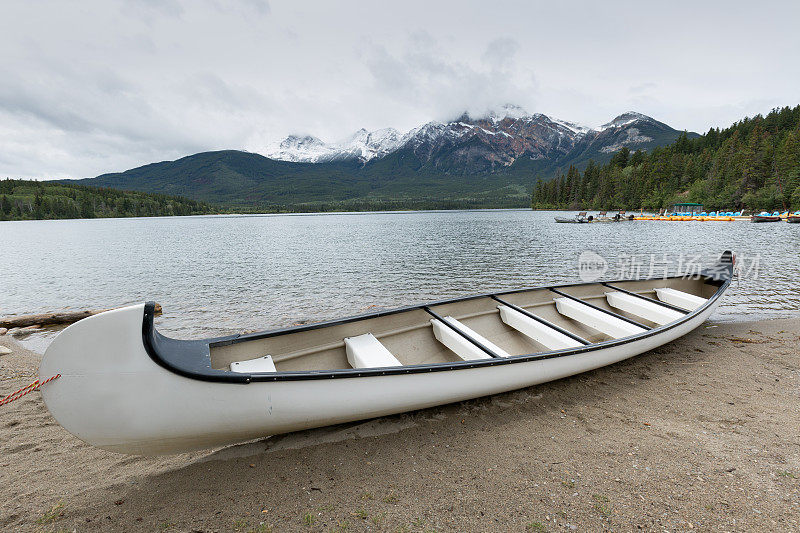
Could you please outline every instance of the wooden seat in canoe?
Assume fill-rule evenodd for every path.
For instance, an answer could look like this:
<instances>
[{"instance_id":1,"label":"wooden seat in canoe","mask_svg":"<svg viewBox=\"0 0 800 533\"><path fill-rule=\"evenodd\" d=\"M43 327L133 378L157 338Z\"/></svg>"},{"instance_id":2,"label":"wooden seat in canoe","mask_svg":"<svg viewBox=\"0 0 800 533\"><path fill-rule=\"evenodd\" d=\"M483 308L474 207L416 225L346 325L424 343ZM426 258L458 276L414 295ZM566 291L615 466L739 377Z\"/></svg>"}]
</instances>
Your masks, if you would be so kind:
<instances>
[{"instance_id":1,"label":"wooden seat in canoe","mask_svg":"<svg viewBox=\"0 0 800 533\"><path fill-rule=\"evenodd\" d=\"M610 306L640 317L651 322L661 325L667 324L684 317L685 313L674 310L650 301L644 298L616 291L604 293Z\"/></svg>"},{"instance_id":2,"label":"wooden seat in canoe","mask_svg":"<svg viewBox=\"0 0 800 533\"><path fill-rule=\"evenodd\" d=\"M648 329L636 325L626 320L619 318L612 313L595 308L595 307L568 297L554 298L558 312L589 327L614 338L621 338L643 333Z\"/></svg>"},{"instance_id":3,"label":"wooden seat in canoe","mask_svg":"<svg viewBox=\"0 0 800 533\"><path fill-rule=\"evenodd\" d=\"M548 323L542 319L537 321L529 316L506 305L499 305L498 309L503 322L542 345L551 350L558 350L568 348L579 347L588 343L588 341L580 342L556 329L553 325Z\"/></svg>"},{"instance_id":4,"label":"wooden seat in canoe","mask_svg":"<svg viewBox=\"0 0 800 533\"><path fill-rule=\"evenodd\" d=\"M446 346L464 360L486 359L494 357L510 357L510 354L452 317L446 316L442 321L434 318L430 321L433 327L434 334L437 340ZM488 351L481 348L478 344L489 350Z\"/></svg>"},{"instance_id":5,"label":"wooden seat in canoe","mask_svg":"<svg viewBox=\"0 0 800 533\"><path fill-rule=\"evenodd\" d=\"M243 373L254 373L277 372L276 368L271 356L267 355L259 358L236 362L232 362L230 365L230 370L234 372Z\"/></svg>"},{"instance_id":6,"label":"wooden seat in canoe","mask_svg":"<svg viewBox=\"0 0 800 533\"><path fill-rule=\"evenodd\" d=\"M370 333L344 339L346 350L347 360L353 368L376 368L383 367L402 366L402 363L376 338Z\"/></svg>"},{"instance_id":7,"label":"wooden seat in canoe","mask_svg":"<svg viewBox=\"0 0 800 533\"><path fill-rule=\"evenodd\" d=\"M706 299L684 292L670 288L656 288L655 290L657 295L660 300L690 311L694 310L706 303Z\"/></svg>"}]
</instances>

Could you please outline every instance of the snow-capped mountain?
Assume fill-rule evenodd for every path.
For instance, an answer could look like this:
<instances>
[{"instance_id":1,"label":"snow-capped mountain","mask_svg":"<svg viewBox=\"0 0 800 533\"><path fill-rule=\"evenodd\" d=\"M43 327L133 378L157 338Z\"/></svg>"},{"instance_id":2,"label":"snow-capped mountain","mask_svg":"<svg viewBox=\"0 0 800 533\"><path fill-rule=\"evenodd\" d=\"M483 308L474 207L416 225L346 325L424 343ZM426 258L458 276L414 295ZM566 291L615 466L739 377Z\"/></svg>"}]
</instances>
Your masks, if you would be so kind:
<instances>
[{"instance_id":1,"label":"snow-capped mountain","mask_svg":"<svg viewBox=\"0 0 800 533\"><path fill-rule=\"evenodd\" d=\"M429 164L442 171L460 173L489 172L510 166L523 155L531 159L556 159L568 154L586 134L578 127L571 128L561 122L557 122L542 114L521 113L518 108L506 108L507 114L494 113L475 118L466 113L453 122L445 123L429 123L408 133L399 150L410 151L421 162Z\"/></svg>"},{"instance_id":2,"label":"snow-capped mountain","mask_svg":"<svg viewBox=\"0 0 800 533\"><path fill-rule=\"evenodd\" d=\"M451 122L430 122L402 134L391 127L371 132L361 129L343 142L326 143L313 136L289 136L278 144L264 151L265 156L277 160L314 163L355 160L365 163L396 153L410 153L423 164L429 164L442 171L464 173L495 171L513 164L523 157L532 160L548 160L559 163L578 157L584 159L593 155L609 154L624 147L647 149L665 136L676 137L679 131L638 112L627 112L595 129L538 113L530 114L519 106L509 104L475 118L466 113Z\"/></svg>"},{"instance_id":3,"label":"snow-capped mountain","mask_svg":"<svg viewBox=\"0 0 800 533\"><path fill-rule=\"evenodd\" d=\"M264 154L272 159L296 162L306 162L315 163L357 159L368 161L376 157L381 157L393 151L399 147L403 137L398 131L392 128L386 128L370 132L362 128L356 132L349 138L341 142L328 144L316 137L308 135L290 135L276 146L268 148Z\"/></svg>"},{"instance_id":4,"label":"snow-capped mountain","mask_svg":"<svg viewBox=\"0 0 800 533\"><path fill-rule=\"evenodd\" d=\"M611 121L602 125L598 129L600 132L610 128L621 127L632 124L636 122L658 122L648 116L637 112L629 111L616 117Z\"/></svg>"},{"instance_id":5,"label":"snow-capped mountain","mask_svg":"<svg viewBox=\"0 0 800 533\"><path fill-rule=\"evenodd\" d=\"M309 135L300 136L296 135L290 135L276 146L268 150L267 156L273 159L294 162L318 162L337 153L335 148L325 143L316 137Z\"/></svg>"}]
</instances>

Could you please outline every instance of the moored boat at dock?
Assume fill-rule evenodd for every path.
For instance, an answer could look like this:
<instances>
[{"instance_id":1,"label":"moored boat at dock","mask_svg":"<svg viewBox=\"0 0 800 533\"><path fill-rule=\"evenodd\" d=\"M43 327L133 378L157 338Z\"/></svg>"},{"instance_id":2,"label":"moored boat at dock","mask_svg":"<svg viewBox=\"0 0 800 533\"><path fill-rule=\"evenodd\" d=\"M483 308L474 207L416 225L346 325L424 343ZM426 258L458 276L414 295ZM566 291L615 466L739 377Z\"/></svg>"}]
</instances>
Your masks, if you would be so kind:
<instances>
[{"instance_id":1,"label":"moored boat at dock","mask_svg":"<svg viewBox=\"0 0 800 533\"><path fill-rule=\"evenodd\" d=\"M762 212L759 214L753 214L751 217L751 222L758 223L779 222L781 221L781 217L779 212L775 212L771 214L767 212Z\"/></svg>"},{"instance_id":2,"label":"moored boat at dock","mask_svg":"<svg viewBox=\"0 0 800 533\"><path fill-rule=\"evenodd\" d=\"M566 217L558 216L554 217L556 223L587 223L592 221L593 217L587 217L587 212L580 212L573 217Z\"/></svg>"}]
</instances>

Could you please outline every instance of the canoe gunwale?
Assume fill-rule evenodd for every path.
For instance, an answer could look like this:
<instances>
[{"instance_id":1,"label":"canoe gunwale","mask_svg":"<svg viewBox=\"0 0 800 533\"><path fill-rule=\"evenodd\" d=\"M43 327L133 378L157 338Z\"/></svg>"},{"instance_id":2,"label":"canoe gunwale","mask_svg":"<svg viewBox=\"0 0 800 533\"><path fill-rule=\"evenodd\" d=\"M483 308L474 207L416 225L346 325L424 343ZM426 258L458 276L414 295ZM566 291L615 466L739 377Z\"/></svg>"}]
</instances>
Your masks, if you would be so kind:
<instances>
[{"instance_id":1,"label":"canoe gunwale","mask_svg":"<svg viewBox=\"0 0 800 533\"><path fill-rule=\"evenodd\" d=\"M690 321L716 302L730 285L733 272L732 253L725 252L716 266L697 275L641 278L633 280L596 281L517 289L492 293L473 295L357 315L320 323L278 329L242 335L241 334L200 340L179 340L168 338L157 331L154 324L154 302L147 302L144 307L142 327L142 341L146 352L155 363L173 373L195 380L236 384L247 384L253 382L297 381L395 375L457 370L549 359L585 353L633 342L663 333ZM410 311L421 310L431 312L428 308L445 304L519 293L534 290L554 289L630 281L663 281L667 279L683 279L687 277L705 279L706 283L717 286L717 290L703 305L688 313L680 319L666 325L649 328L644 332L629 336L576 347L507 357L392 367L298 371L291 371L271 373L241 373L211 368L210 348L304 331L317 329Z\"/></svg>"}]
</instances>

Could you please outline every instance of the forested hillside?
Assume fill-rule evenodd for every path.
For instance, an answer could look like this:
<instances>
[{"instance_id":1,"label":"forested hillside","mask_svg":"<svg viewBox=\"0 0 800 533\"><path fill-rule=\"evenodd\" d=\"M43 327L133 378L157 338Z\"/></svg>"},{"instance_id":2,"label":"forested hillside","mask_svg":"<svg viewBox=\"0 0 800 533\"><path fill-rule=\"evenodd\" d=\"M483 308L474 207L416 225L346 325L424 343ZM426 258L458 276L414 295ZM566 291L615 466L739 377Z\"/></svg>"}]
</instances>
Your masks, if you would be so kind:
<instances>
[{"instance_id":1,"label":"forested hillside","mask_svg":"<svg viewBox=\"0 0 800 533\"><path fill-rule=\"evenodd\" d=\"M164 195L90 187L63 183L5 179L0 182L0 220L49 219L161 216L207 214L219 211L208 204L188 199Z\"/></svg>"},{"instance_id":2,"label":"forested hillside","mask_svg":"<svg viewBox=\"0 0 800 533\"><path fill-rule=\"evenodd\" d=\"M725 129L712 128L705 135L692 139L683 135L670 145L653 149L648 153L621 148L607 164L600 166L591 161L582 173L574 166L555 180L538 182L533 191L532 204L533 208L604 209L637 209L656 210L676 202L699 202L709 210L728 209L769 210L800 209L800 105L793 108L786 107L774 110L767 115L744 119Z\"/></svg>"},{"instance_id":3,"label":"forested hillside","mask_svg":"<svg viewBox=\"0 0 800 533\"><path fill-rule=\"evenodd\" d=\"M314 164L271 160L261 155L233 150L198 153L173 161L155 163L117 174L109 174L77 182L86 185L178 195L219 204L238 211L272 212L295 211L332 211L406 209L430 209L508 207L526 207L529 203L533 177L524 185L509 182L508 177L500 174L489 174L477 176L452 176L434 172L413 170L421 163L403 159L408 154L396 152L365 168L357 160Z\"/></svg>"}]
</instances>

